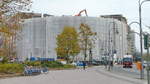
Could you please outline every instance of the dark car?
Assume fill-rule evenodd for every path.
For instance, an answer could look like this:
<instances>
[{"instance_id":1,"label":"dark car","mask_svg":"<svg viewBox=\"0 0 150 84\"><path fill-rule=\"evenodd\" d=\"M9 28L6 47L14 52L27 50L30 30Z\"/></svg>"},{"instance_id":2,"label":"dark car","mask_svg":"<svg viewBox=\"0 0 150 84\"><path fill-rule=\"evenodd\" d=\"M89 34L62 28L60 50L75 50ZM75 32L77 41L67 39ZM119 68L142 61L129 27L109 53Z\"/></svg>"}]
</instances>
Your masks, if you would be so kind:
<instances>
[{"instance_id":1,"label":"dark car","mask_svg":"<svg viewBox=\"0 0 150 84\"><path fill-rule=\"evenodd\" d=\"M92 60L92 65L100 65L100 61Z\"/></svg>"}]
</instances>

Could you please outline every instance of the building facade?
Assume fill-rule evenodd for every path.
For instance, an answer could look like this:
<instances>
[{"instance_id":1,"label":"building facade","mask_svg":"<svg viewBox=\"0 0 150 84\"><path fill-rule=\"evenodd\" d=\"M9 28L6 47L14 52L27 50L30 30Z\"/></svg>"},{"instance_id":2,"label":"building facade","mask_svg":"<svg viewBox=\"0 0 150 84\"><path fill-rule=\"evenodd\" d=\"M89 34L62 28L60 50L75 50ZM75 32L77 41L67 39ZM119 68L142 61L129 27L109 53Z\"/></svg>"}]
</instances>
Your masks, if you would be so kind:
<instances>
[{"instance_id":1,"label":"building facade","mask_svg":"<svg viewBox=\"0 0 150 84\"><path fill-rule=\"evenodd\" d=\"M22 30L21 37L22 35L22 40L18 41L17 44L17 55L20 59L24 60L29 57L42 57L53 58L57 59L57 55L55 49L57 47L56 42L56 38L58 34L60 34L65 26L70 26L76 28L77 31L79 31L79 27L81 23L89 25L92 31L97 33L96 37L95 46L92 51L93 57L93 59L100 60L102 60L102 57L112 57L116 60L120 59L128 52L127 33L128 35L127 27L128 27L126 23L123 22L116 19L111 18L95 17L90 17L70 16L50 16L52 17L36 18L26 19L22 25ZM83 60L84 54L81 52L77 57L76 55L76 60Z\"/></svg>"}]
</instances>

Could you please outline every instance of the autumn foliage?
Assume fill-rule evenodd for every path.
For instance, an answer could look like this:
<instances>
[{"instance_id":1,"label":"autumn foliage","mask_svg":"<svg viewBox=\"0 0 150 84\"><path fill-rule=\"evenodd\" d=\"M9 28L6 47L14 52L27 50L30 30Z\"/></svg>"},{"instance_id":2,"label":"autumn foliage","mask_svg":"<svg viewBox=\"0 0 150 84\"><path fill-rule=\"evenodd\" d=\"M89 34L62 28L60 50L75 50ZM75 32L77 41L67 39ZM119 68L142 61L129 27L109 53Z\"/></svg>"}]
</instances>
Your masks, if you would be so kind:
<instances>
[{"instance_id":1,"label":"autumn foliage","mask_svg":"<svg viewBox=\"0 0 150 84\"><path fill-rule=\"evenodd\" d=\"M19 32L21 28L20 24L22 20L21 19L20 15L18 15L19 12L23 10L27 10L31 2L31 0L0 0L0 57L3 57L4 56L9 58L15 56L16 41L20 38L19 36Z\"/></svg>"},{"instance_id":2,"label":"autumn foliage","mask_svg":"<svg viewBox=\"0 0 150 84\"><path fill-rule=\"evenodd\" d=\"M76 32L75 28L67 26L65 28L64 26L63 32L57 36L57 46L56 50L58 57L60 57L66 59L68 62L71 57L74 58L74 56L76 56L79 52L80 54L80 48L79 43L77 30Z\"/></svg>"}]
</instances>

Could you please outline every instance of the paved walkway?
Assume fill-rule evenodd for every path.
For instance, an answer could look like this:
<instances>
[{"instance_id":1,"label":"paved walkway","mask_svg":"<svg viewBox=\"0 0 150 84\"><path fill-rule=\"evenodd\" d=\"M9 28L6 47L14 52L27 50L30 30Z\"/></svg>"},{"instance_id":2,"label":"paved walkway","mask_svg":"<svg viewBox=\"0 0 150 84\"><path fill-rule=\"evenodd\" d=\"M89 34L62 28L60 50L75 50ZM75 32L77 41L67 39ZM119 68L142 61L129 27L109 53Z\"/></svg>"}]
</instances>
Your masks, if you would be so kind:
<instances>
[{"instance_id":1,"label":"paved walkway","mask_svg":"<svg viewBox=\"0 0 150 84\"><path fill-rule=\"evenodd\" d=\"M94 68L89 68L85 70L80 69L72 70L65 70L53 71L49 71L49 73L47 74L43 74L35 76L16 77L14 78L0 79L0 84L146 84L146 81L142 81L138 79L131 79L131 78L118 75L114 74L115 73L109 72L104 70L103 67L92 67Z\"/></svg>"}]
</instances>

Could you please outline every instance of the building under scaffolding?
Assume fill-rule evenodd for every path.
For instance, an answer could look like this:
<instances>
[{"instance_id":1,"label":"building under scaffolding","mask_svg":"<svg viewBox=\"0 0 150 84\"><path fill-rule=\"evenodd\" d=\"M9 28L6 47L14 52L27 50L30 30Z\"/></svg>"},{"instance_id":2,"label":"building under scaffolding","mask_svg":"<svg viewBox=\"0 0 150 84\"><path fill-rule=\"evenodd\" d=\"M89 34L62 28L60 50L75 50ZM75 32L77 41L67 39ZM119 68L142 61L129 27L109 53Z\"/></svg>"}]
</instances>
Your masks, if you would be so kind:
<instances>
[{"instance_id":1,"label":"building under scaffolding","mask_svg":"<svg viewBox=\"0 0 150 84\"><path fill-rule=\"evenodd\" d=\"M40 57L57 58L57 55L55 49L57 47L56 42L56 38L58 34L60 34L65 26L71 26L77 29L77 31L79 31L79 27L81 23L83 23L89 25L89 26L93 32L97 32L95 46L92 51L93 55L93 59L100 60L101 60L102 57L107 56L113 56L115 60L120 59L128 52L127 48L128 50L127 36L128 32L127 28L128 28L127 24L123 22L116 19L111 18L95 17L89 17L71 16L50 16L52 17L36 18L26 19L22 25L23 27L21 35L22 36L22 40L18 41L17 44L17 57L23 60L27 58L28 57ZM82 52L75 58L78 60L83 60L84 55Z\"/></svg>"}]
</instances>

